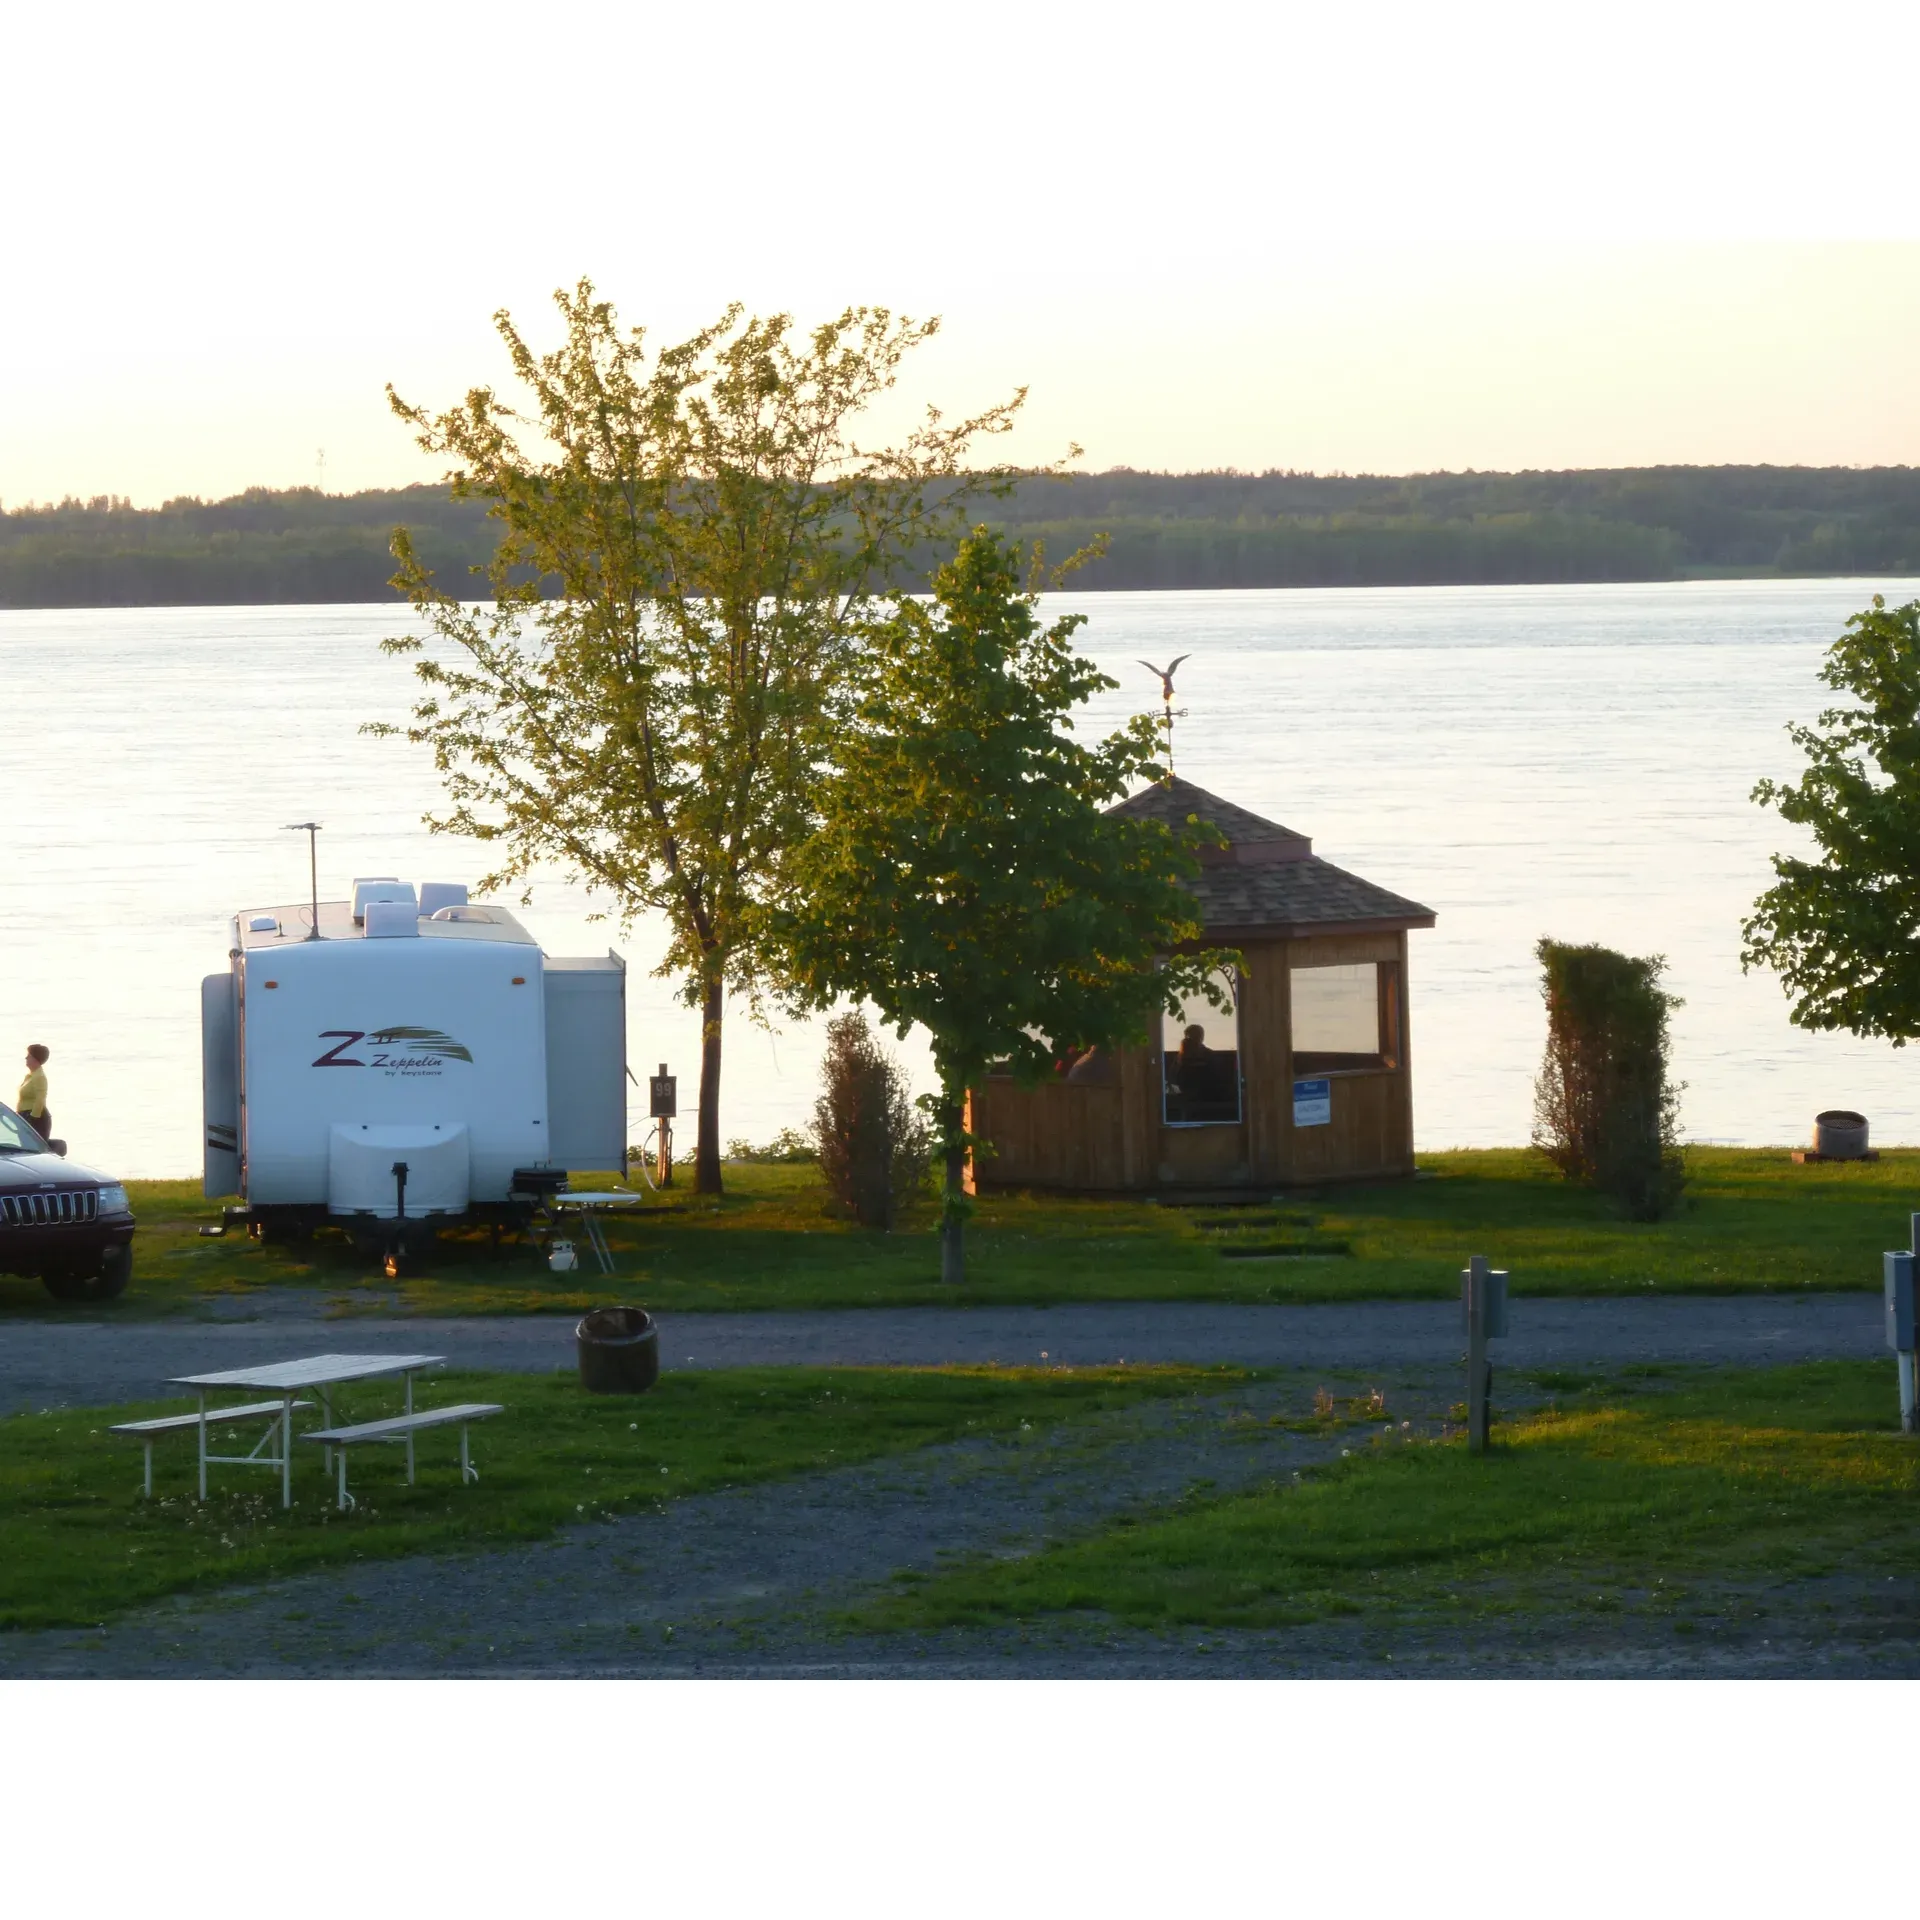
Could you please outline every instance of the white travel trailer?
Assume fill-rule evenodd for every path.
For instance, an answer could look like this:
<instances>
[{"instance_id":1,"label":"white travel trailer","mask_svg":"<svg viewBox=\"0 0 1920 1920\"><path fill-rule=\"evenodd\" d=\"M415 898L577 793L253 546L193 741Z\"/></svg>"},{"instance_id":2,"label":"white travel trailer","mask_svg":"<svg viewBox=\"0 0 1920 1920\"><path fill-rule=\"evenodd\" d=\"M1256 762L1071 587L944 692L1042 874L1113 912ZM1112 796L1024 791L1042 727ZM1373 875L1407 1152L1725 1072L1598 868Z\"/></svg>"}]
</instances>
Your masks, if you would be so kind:
<instances>
[{"instance_id":1,"label":"white travel trailer","mask_svg":"<svg viewBox=\"0 0 1920 1920\"><path fill-rule=\"evenodd\" d=\"M465 887L356 880L352 900L246 911L234 917L228 969L202 981L205 1193L240 1196L242 1214L262 1233L303 1232L328 1221L397 1256L430 1239L434 1226L477 1211L510 1210L565 1187L567 1171L626 1170L625 966L621 958L549 958L507 909L467 902Z\"/></svg>"}]
</instances>

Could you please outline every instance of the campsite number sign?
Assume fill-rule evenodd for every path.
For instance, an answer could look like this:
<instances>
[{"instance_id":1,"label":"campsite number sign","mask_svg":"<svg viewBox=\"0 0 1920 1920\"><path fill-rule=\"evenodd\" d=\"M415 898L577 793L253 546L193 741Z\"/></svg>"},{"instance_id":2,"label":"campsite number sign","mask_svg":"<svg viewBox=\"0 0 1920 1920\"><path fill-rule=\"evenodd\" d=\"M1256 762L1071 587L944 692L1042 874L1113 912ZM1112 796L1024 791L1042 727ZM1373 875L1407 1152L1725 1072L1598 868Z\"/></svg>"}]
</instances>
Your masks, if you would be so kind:
<instances>
[{"instance_id":1,"label":"campsite number sign","mask_svg":"<svg viewBox=\"0 0 1920 1920\"><path fill-rule=\"evenodd\" d=\"M661 1063L659 1074L649 1077L650 1117L656 1119L671 1119L677 1117L677 1077L666 1072L665 1063Z\"/></svg>"}]
</instances>

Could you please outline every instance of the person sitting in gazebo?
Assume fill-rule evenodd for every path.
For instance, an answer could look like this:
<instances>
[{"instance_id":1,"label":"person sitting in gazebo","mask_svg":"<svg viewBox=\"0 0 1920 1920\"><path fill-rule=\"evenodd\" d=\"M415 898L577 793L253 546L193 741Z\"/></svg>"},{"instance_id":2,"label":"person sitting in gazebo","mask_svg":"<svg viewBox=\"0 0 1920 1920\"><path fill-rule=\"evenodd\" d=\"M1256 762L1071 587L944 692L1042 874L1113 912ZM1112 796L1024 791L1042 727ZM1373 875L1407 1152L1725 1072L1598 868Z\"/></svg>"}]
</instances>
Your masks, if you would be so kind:
<instances>
[{"instance_id":1,"label":"person sitting in gazebo","mask_svg":"<svg viewBox=\"0 0 1920 1920\"><path fill-rule=\"evenodd\" d=\"M1191 1123L1218 1119L1237 1106L1232 1057L1208 1047L1203 1026L1196 1023L1185 1028L1181 1044L1169 1065L1169 1092L1176 1098L1168 1104L1168 1120Z\"/></svg>"}]
</instances>

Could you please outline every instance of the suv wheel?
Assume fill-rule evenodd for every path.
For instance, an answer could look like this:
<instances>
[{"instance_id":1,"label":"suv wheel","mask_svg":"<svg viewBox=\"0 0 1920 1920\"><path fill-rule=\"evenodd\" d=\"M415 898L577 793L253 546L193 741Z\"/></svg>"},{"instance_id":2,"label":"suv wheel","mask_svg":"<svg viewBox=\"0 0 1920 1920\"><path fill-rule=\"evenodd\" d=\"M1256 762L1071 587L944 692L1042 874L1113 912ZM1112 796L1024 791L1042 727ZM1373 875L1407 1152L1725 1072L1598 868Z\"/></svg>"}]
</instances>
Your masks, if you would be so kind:
<instances>
[{"instance_id":1,"label":"suv wheel","mask_svg":"<svg viewBox=\"0 0 1920 1920\"><path fill-rule=\"evenodd\" d=\"M55 1299L69 1303L93 1303L114 1299L124 1292L131 1278L132 1250L130 1244L111 1248L103 1255L99 1267L91 1273L66 1269L49 1270L43 1277L44 1283Z\"/></svg>"}]
</instances>

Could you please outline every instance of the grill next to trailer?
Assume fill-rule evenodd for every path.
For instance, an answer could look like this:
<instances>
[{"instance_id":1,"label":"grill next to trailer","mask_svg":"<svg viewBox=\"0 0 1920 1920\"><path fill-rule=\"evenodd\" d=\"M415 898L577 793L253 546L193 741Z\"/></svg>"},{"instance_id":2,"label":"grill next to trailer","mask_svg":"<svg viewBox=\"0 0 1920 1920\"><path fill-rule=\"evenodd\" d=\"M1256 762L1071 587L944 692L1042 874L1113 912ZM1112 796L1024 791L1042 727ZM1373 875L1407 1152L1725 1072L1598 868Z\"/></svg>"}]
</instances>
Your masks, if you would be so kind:
<instances>
[{"instance_id":1,"label":"grill next to trailer","mask_svg":"<svg viewBox=\"0 0 1920 1920\"><path fill-rule=\"evenodd\" d=\"M10 1195L0 1198L0 1224L20 1226L78 1224L94 1221L98 1214L98 1192L93 1190Z\"/></svg>"}]
</instances>

